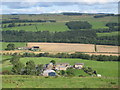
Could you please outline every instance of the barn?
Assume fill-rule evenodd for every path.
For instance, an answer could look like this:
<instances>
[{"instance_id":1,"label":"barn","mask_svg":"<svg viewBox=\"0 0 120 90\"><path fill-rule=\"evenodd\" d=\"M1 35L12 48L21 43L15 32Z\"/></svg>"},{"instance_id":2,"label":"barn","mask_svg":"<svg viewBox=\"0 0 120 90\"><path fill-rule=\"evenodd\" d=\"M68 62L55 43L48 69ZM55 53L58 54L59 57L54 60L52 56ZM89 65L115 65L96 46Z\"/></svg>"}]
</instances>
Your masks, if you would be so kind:
<instances>
[{"instance_id":1,"label":"barn","mask_svg":"<svg viewBox=\"0 0 120 90\"><path fill-rule=\"evenodd\" d=\"M43 72L43 76L56 76L56 72L53 70L46 70Z\"/></svg>"}]
</instances>

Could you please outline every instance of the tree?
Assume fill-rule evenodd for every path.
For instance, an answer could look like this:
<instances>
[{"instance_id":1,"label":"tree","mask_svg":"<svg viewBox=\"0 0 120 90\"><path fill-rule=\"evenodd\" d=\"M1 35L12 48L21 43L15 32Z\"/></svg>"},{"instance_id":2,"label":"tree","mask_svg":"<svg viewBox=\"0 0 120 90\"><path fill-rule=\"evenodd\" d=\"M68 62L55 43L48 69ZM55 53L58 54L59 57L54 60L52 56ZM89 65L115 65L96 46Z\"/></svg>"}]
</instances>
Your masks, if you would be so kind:
<instances>
[{"instance_id":1,"label":"tree","mask_svg":"<svg viewBox=\"0 0 120 90\"><path fill-rule=\"evenodd\" d=\"M11 23L13 24L9 24L8 27L15 27L15 23Z\"/></svg>"},{"instance_id":2,"label":"tree","mask_svg":"<svg viewBox=\"0 0 120 90\"><path fill-rule=\"evenodd\" d=\"M18 26L21 26L21 24L18 24Z\"/></svg>"},{"instance_id":3,"label":"tree","mask_svg":"<svg viewBox=\"0 0 120 90\"><path fill-rule=\"evenodd\" d=\"M7 26L8 25L4 25L3 28L6 28Z\"/></svg>"},{"instance_id":4,"label":"tree","mask_svg":"<svg viewBox=\"0 0 120 90\"><path fill-rule=\"evenodd\" d=\"M10 60L10 61L13 65L17 63L18 61L19 63L20 56L13 56Z\"/></svg>"},{"instance_id":5,"label":"tree","mask_svg":"<svg viewBox=\"0 0 120 90\"><path fill-rule=\"evenodd\" d=\"M14 63L11 71L15 74L19 74L17 75L21 74L22 69L24 68L24 64L22 64L22 63L18 61L19 62Z\"/></svg>"},{"instance_id":6,"label":"tree","mask_svg":"<svg viewBox=\"0 0 120 90\"><path fill-rule=\"evenodd\" d=\"M8 44L6 49L4 50L14 50L15 49L15 45L13 44Z\"/></svg>"},{"instance_id":7,"label":"tree","mask_svg":"<svg viewBox=\"0 0 120 90\"><path fill-rule=\"evenodd\" d=\"M26 26L26 24L23 24L23 26Z\"/></svg>"},{"instance_id":8,"label":"tree","mask_svg":"<svg viewBox=\"0 0 120 90\"><path fill-rule=\"evenodd\" d=\"M35 63L32 61L27 61L26 64L25 71L26 75L35 75L36 73Z\"/></svg>"},{"instance_id":9,"label":"tree","mask_svg":"<svg viewBox=\"0 0 120 90\"><path fill-rule=\"evenodd\" d=\"M54 64L57 63L53 60L49 61Z\"/></svg>"},{"instance_id":10,"label":"tree","mask_svg":"<svg viewBox=\"0 0 120 90\"><path fill-rule=\"evenodd\" d=\"M60 73L61 75L65 75L65 71L63 70L61 70Z\"/></svg>"},{"instance_id":11,"label":"tree","mask_svg":"<svg viewBox=\"0 0 120 90\"><path fill-rule=\"evenodd\" d=\"M42 73L43 69L43 64L38 64L36 68L36 75L38 75Z\"/></svg>"}]
</instances>

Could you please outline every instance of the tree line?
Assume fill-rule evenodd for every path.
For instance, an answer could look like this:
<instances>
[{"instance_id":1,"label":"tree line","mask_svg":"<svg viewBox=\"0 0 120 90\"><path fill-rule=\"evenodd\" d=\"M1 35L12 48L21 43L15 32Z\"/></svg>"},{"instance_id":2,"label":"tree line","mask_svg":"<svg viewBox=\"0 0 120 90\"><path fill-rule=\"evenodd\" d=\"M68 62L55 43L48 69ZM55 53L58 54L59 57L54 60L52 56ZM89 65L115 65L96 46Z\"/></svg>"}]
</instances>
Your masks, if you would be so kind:
<instances>
[{"instance_id":1,"label":"tree line","mask_svg":"<svg viewBox=\"0 0 120 90\"><path fill-rule=\"evenodd\" d=\"M90 55L79 52L71 53L73 54L65 53L59 53L55 54L45 53L37 53L39 54L32 53L28 53L26 52L22 54L22 55L18 53L12 53L14 54L10 53L2 54L4 55L9 55L21 57L45 57L60 58L76 58L88 60L99 61L120 61L120 56L115 56L109 55L111 56L103 55Z\"/></svg>"},{"instance_id":2,"label":"tree line","mask_svg":"<svg viewBox=\"0 0 120 90\"><path fill-rule=\"evenodd\" d=\"M101 15L96 15L92 17L97 18L101 18L111 16L118 16L120 15L110 14L103 14Z\"/></svg>"},{"instance_id":3,"label":"tree line","mask_svg":"<svg viewBox=\"0 0 120 90\"><path fill-rule=\"evenodd\" d=\"M6 24L4 25L3 23L1 27L4 28L15 27L19 26L17 27L22 26L26 26L30 25L28 26L34 25L36 24L30 24L32 23L28 24L18 24L18 25L14 23L11 23L7 25Z\"/></svg>"},{"instance_id":4,"label":"tree line","mask_svg":"<svg viewBox=\"0 0 120 90\"><path fill-rule=\"evenodd\" d=\"M89 60L100 61L120 61L120 55L119 57L117 56L113 56L109 55L111 56L101 55L90 55L78 52L70 54L66 53L58 53L54 55L55 54L43 53L36 54L32 53L25 53L21 56L24 57L46 57L59 58L76 58Z\"/></svg>"},{"instance_id":5,"label":"tree line","mask_svg":"<svg viewBox=\"0 0 120 90\"><path fill-rule=\"evenodd\" d=\"M21 23L34 22L56 22L56 20L6 20L1 22L2 24L11 23Z\"/></svg>"}]
</instances>

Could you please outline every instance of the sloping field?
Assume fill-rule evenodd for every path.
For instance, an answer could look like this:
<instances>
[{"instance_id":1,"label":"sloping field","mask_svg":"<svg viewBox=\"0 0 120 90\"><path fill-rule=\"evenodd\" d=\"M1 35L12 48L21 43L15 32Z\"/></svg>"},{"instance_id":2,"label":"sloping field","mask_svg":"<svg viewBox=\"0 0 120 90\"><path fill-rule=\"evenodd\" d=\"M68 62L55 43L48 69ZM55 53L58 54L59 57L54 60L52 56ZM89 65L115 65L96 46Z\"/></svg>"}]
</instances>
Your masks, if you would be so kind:
<instances>
[{"instance_id":1,"label":"sloping field","mask_svg":"<svg viewBox=\"0 0 120 90\"><path fill-rule=\"evenodd\" d=\"M62 43L28 43L28 45L27 43L28 47L37 46L39 46L41 50L41 51L46 52L95 52L94 48L94 44L76 44Z\"/></svg>"}]
</instances>

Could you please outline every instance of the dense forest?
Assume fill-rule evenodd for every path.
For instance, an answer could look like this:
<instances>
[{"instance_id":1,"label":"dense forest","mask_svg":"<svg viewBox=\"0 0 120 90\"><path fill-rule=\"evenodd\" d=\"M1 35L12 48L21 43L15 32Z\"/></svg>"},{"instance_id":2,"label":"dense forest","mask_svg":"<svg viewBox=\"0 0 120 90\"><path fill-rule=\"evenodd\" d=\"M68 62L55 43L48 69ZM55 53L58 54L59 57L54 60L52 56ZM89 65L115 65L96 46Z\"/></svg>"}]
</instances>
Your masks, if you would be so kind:
<instances>
[{"instance_id":1,"label":"dense forest","mask_svg":"<svg viewBox=\"0 0 120 90\"><path fill-rule=\"evenodd\" d=\"M120 45L118 42L118 36L107 36L97 37L96 33L94 32L96 31L90 30L74 30L62 32L57 32L41 31L34 32L30 31L26 31L20 30L22 31L17 31L13 30L11 31L7 30L9 31L2 31L2 40L0 41L7 42L55 42L64 43L62 42L67 43L81 43L90 44L88 43L95 44L100 44L115 45Z\"/></svg>"},{"instance_id":2,"label":"dense forest","mask_svg":"<svg viewBox=\"0 0 120 90\"><path fill-rule=\"evenodd\" d=\"M93 26L86 21L69 21L71 22L67 22L66 25L67 25L69 29L91 29L92 27Z\"/></svg>"}]
</instances>

